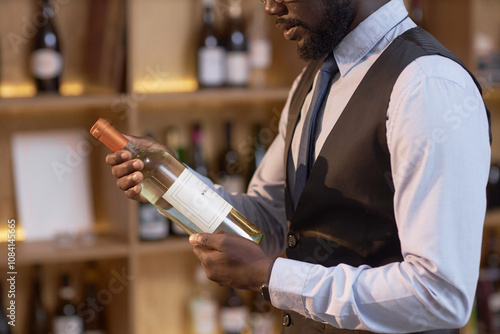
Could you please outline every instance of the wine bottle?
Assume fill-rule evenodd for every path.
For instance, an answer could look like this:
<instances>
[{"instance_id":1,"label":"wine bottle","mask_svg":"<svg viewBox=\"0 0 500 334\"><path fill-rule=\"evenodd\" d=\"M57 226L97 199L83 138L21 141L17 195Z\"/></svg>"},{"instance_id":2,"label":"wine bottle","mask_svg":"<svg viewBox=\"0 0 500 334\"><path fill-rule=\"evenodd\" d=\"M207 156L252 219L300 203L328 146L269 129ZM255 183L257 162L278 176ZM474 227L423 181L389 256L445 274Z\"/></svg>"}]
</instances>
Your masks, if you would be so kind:
<instances>
[{"instance_id":1,"label":"wine bottle","mask_svg":"<svg viewBox=\"0 0 500 334\"><path fill-rule=\"evenodd\" d=\"M491 209L500 206L500 166L495 163L490 166L490 170L489 175L487 186L487 205L488 209Z\"/></svg>"},{"instance_id":2,"label":"wine bottle","mask_svg":"<svg viewBox=\"0 0 500 334\"><path fill-rule=\"evenodd\" d=\"M228 86L241 87L248 85L249 73L249 62L248 53L247 38L245 35L241 15L242 11L241 6L241 0L235 0L231 2L229 9L229 31L228 40L226 44L227 55L226 66L226 78Z\"/></svg>"},{"instance_id":3,"label":"wine bottle","mask_svg":"<svg viewBox=\"0 0 500 334\"><path fill-rule=\"evenodd\" d=\"M148 150L140 149L134 145L104 119L99 119L91 130L92 135L101 141L113 151L124 150L130 151L134 159L140 159L144 162L142 188L141 194L167 216L190 234L204 232L211 233L219 231L232 234L236 234L258 243L262 238L262 233L240 213L197 177L187 168L169 153L159 150Z\"/></svg>"},{"instance_id":4,"label":"wine bottle","mask_svg":"<svg viewBox=\"0 0 500 334\"><path fill-rule=\"evenodd\" d=\"M59 291L59 299L53 323L53 334L82 334L84 329L83 319L77 314L74 302L75 295L75 291L71 284L69 275L66 274L61 277L61 283Z\"/></svg>"},{"instance_id":5,"label":"wine bottle","mask_svg":"<svg viewBox=\"0 0 500 334\"><path fill-rule=\"evenodd\" d=\"M30 334L48 334L49 332L48 314L43 302L42 296L41 281L41 275L40 268L37 264L34 269L33 281L33 285L31 293L31 300L29 304L30 309L29 318L29 328L28 330Z\"/></svg>"},{"instance_id":6,"label":"wine bottle","mask_svg":"<svg viewBox=\"0 0 500 334\"><path fill-rule=\"evenodd\" d=\"M35 45L34 50L31 56L31 70L35 79L37 92L48 92L57 93L59 90L60 79L63 68L63 58L61 54L59 39L56 29L53 22L54 12L49 0L42 0L42 16L45 22L39 28L35 37Z\"/></svg>"},{"instance_id":7,"label":"wine bottle","mask_svg":"<svg viewBox=\"0 0 500 334\"><path fill-rule=\"evenodd\" d=\"M254 132L255 136L252 151L252 157L250 158L248 176L247 183L249 183L252 177L263 158L267 150L266 144L264 143L263 136L264 130L260 124L256 124Z\"/></svg>"},{"instance_id":8,"label":"wine bottle","mask_svg":"<svg viewBox=\"0 0 500 334\"><path fill-rule=\"evenodd\" d=\"M165 239L169 234L170 226L169 228L168 218L164 216L153 206L148 203L139 203L139 238L144 241L152 241Z\"/></svg>"},{"instance_id":9,"label":"wine bottle","mask_svg":"<svg viewBox=\"0 0 500 334\"><path fill-rule=\"evenodd\" d=\"M203 26L198 51L198 80L201 87L218 87L224 85L225 81L225 63L226 53L225 49L222 45L220 39L217 35L215 27L215 17L213 9L214 0L203 0L204 10L203 21Z\"/></svg>"},{"instance_id":10,"label":"wine bottle","mask_svg":"<svg viewBox=\"0 0 500 334\"><path fill-rule=\"evenodd\" d=\"M196 284L195 288L196 292L190 301L189 306L191 319L192 334L213 334L217 333L217 321L218 305L210 290L209 286L210 282L206 276L205 272L201 264L197 269L195 275L195 280Z\"/></svg>"},{"instance_id":11,"label":"wine bottle","mask_svg":"<svg viewBox=\"0 0 500 334\"><path fill-rule=\"evenodd\" d=\"M203 176L208 176L208 170L202 147L203 136L200 124L197 123L192 126L191 135L190 164L194 170L198 173Z\"/></svg>"},{"instance_id":12,"label":"wine bottle","mask_svg":"<svg viewBox=\"0 0 500 334\"><path fill-rule=\"evenodd\" d=\"M249 82L252 87L263 88L267 85L267 71L270 65L271 65L272 53L271 43L269 38L269 34L266 22L266 15L260 4L257 4L254 9L248 35L249 39L248 48L249 46L249 57L250 69Z\"/></svg>"},{"instance_id":13,"label":"wine bottle","mask_svg":"<svg viewBox=\"0 0 500 334\"><path fill-rule=\"evenodd\" d=\"M221 322L222 332L225 334L240 334L246 325L249 314L248 308L243 304L242 300L235 289L229 288L227 291L227 296L225 301L220 311Z\"/></svg>"},{"instance_id":14,"label":"wine bottle","mask_svg":"<svg viewBox=\"0 0 500 334\"><path fill-rule=\"evenodd\" d=\"M104 309L94 309L88 308L87 313L88 317L84 319L84 330L83 334L105 334L106 320L104 314ZM85 300L97 301L98 299L99 286L98 283L98 271L96 263L92 262L87 264L85 271L85 287L84 289L86 297Z\"/></svg>"},{"instance_id":15,"label":"wine bottle","mask_svg":"<svg viewBox=\"0 0 500 334\"><path fill-rule=\"evenodd\" d=\"M232 148L232 124L228 122L225 125L225 148L220 156L219 167L219 172L217 182L222 186L230 193L242 193L245 189L245 180L242 166L239 160L239 154Z\"/></svg>"}]
</instances>

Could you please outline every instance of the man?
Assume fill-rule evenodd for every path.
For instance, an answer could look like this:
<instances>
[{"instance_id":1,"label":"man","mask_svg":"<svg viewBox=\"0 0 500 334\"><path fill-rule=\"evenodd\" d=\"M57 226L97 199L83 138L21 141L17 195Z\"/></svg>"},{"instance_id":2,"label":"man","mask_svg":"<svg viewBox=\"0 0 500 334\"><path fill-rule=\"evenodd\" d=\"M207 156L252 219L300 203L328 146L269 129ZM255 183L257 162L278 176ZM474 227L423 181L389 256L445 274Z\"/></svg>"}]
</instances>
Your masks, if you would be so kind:
<instances>
[{"instance_id":1,"label":"man","mask_svg":"<svg viewBox=\"0 0 500 334\"><path fill-rule=\"evenodd\" d=\"M452 55L410 20L402 0L265 0L265 13L276 16L276 25L284 31L285 38L297 41L299 55L311 63L295 81L282 114L279 132L254 176L246 194L228 194L218 186L213 187L265 233L261 247L238 236L219 234L199 234L190 236L190 241L209 278L224 286L268 292L273 305L284 310L282 333L340 333L356 330L387 333L405 333L444 329L450 332L465 325L471 312L478 275L482 228L486 208L485 191L490 155L488 114L474 80ZM118 152L106 157L120 186L129 198L140 199L141 161L130 160L130 153ZM287 258L272 259L282 252L286 244ZM133 139L138 145L152 145L147 140Z\"/></svg>"}]
</instances>

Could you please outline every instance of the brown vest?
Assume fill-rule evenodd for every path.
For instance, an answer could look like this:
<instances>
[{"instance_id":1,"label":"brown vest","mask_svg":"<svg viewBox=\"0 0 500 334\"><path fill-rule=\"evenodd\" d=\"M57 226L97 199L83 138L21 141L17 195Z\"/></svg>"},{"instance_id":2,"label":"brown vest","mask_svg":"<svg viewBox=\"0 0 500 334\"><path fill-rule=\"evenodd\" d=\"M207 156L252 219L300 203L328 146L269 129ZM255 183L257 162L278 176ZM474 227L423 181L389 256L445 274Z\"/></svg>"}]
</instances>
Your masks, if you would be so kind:
<instances>
[{"instance_id":1,"label":"brown vest","mask_svg":"<svg viewBox=\"0 0 500 334\"><path fill-rule=\"evenodd\" d=\"M393 202L394 188L391 176L390 156L386 140L386 121L388 104L393 87L401 72L414 60L425 55L440 55L451 59L464 66L457 58L429 34L420 28L414 28L395 39L371 67L356 90L325 142L313 167L297 206L294 210L287 182L285 182L285 198L287 217L289 225L288 244L286 252L288 258L323 265L329 267L344 263L357 267L364 264L375 267L403 260L397 227L395 222ZM291 101L285 143L285 167L289 157L290 145L305 97L311 89L314 78L323 60L310 64L304 73ZM282 333L346 333L350 332L319 323L292 312L285 311ZM432 333L453 333L459 330L445 330ZM474 78L479 90L480 86Z\"/></svg>"}]
</instances>

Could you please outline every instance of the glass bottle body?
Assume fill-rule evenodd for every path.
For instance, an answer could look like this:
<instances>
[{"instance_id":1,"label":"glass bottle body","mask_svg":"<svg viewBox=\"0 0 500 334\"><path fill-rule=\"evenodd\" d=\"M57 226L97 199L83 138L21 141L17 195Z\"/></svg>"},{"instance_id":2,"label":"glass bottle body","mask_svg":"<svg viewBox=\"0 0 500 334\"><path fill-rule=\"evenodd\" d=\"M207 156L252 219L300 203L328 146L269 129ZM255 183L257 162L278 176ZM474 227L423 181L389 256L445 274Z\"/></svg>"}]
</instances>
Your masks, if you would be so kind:
<instances>
[{"instance_id":1,"label":"glass bottle body","mask_svg":"<svg viewBox=\"0 0 500 334\"><path fill-rule=\"evenodd\" d=\"M124 149L130 151L134 158L140 159L145 163L142 172L144 177L141 183L142 189L141 194L164 214L190 234L197 233L214 233L220 231L230 234L236 234L258 243L262 238L262 233L240 213L219 196L185 167L176 159L166 152L159 150L143 150L139 149L129 142Z\"/></svg>"}]
</instances>

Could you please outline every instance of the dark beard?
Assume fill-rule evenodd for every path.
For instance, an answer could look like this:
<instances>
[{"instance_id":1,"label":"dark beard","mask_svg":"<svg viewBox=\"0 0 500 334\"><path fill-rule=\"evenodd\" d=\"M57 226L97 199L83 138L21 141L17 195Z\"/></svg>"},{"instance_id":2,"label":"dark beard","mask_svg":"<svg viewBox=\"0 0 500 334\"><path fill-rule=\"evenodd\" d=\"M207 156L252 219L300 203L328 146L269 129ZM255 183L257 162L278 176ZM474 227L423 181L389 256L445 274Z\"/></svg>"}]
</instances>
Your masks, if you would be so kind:
<instances>
[{"instance_id":1,"label":"dark beard","mask_svg":"<svg viewBox=\"0 0 500 334\"><path fill-rule=\"evenodd\" d=\"M326 14L321 23L315 28L306 27L310 33L306 36L302 46L298 46L298 53L300 58L308 62L319 59L331 52L347 34L348 29L354 18L355 14L355 1L345 0L326 0L324 3L326 10Z\"/></svg>"}]
</instances>

